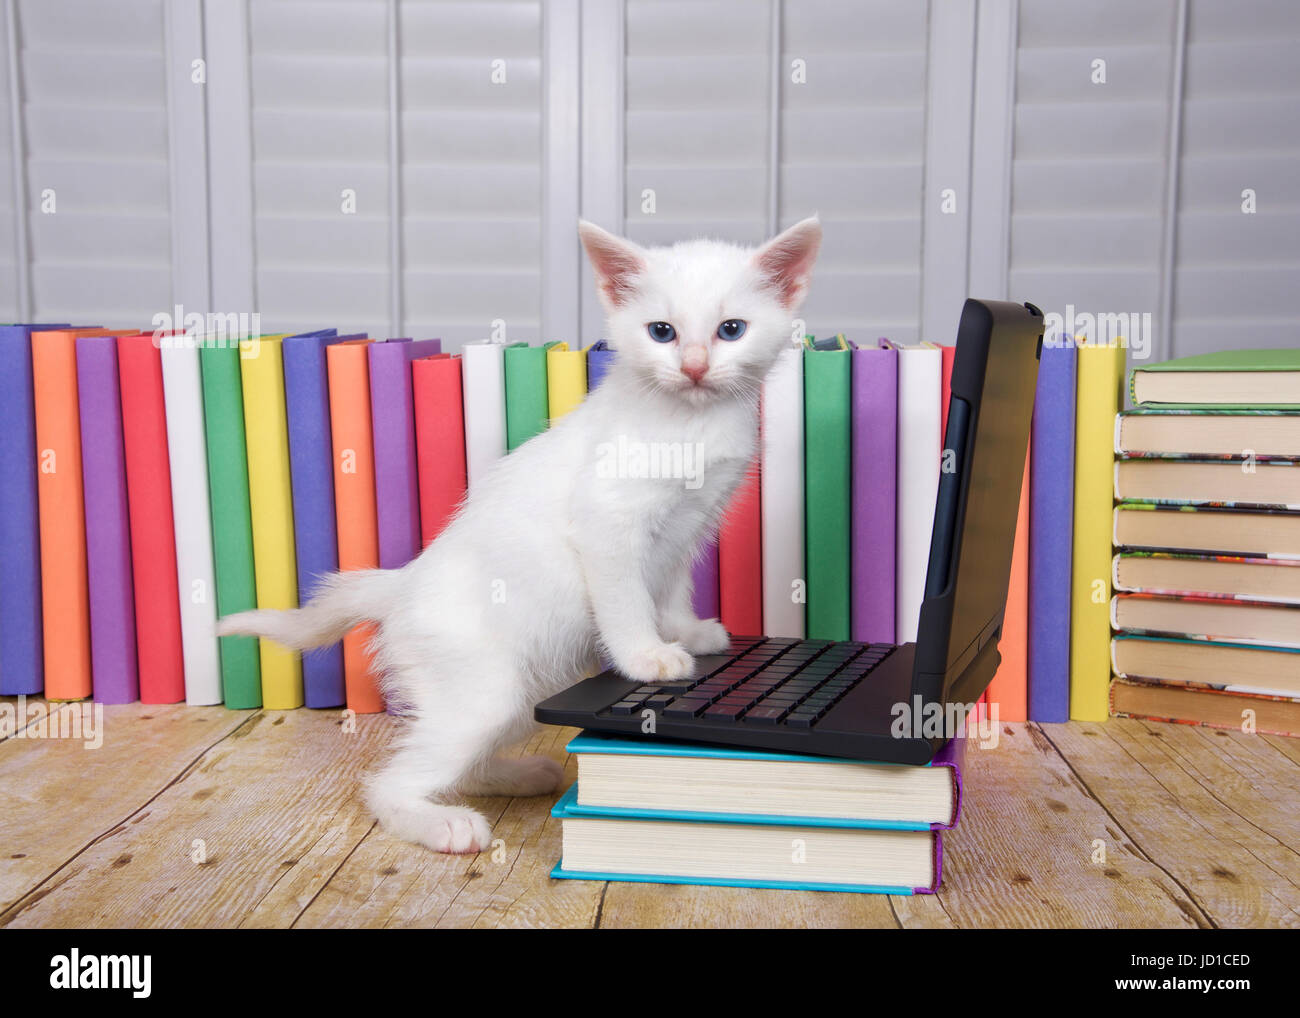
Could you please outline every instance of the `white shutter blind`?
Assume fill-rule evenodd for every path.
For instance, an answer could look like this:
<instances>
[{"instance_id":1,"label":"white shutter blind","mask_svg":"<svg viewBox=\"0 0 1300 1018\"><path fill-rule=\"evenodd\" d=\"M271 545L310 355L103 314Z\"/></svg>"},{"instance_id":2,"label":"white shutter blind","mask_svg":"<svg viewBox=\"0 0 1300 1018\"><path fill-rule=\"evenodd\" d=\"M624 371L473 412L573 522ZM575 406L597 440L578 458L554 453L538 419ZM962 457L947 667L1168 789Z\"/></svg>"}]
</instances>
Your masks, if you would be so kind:
<instances>
[{"instance_id":1,"label":"white shutter blind","mask_svg":"<svg viewBox=\"0 0 1300 1018\"><path fill-rule=\"evenodd\" d=\"M626 10L626 229L628 238L647 244L668 243L698 235L751 244L759 242L766 232L767 209L769 21L764 3L737 4L723 0L628 0ZM653 190L654 214L642 212L645 190Z\"/></svg>"},{"instance_id":2,"label":"white shutter blind","mask_svg":"<svg viewBox=\"0 0 1300 1018\"><path fill-rule=\"evenodd\" d=\"M1290 0L1247 0L1227 5L1196 0L1190 4L1185 72L1174 305L1174 355L1181 356L1230 347L1293 347L1300 343L1300 306L1295 295L1300 273L1300 67L1296 57L1300 36L1300 7ZM1243 213L1243 190L1255 191L1256 213Z\"/></svg>"},{"instance_id":3,"label":"white shutter blind","mask_svg":"<svg viewBox=\"0 0 1300 1018\"><path fill-rule=\"evenodd\" d=\"M1020 8L1013 169L1010 293L1014 300L1030 300L1047 312L1064 314L1067 302L1089 313L1157 313L1160 293L1160 261L1175 4L1170 0L1136 3L1114 0L1067 5L1047 0L1022 0ZM1106 84L1092 84L1092 61L1105 60Z\"/></svg>"},{"instance_id":4,"label":"white shutter blind","mask_svg":"<svg viewBox=\"0 0 1300 1018\"><path fill-rule=\"evenodd\" d=\"M405 0L401 5L401 58L404 303L407 335L442 337L445 351L490 334L495 320L504 320L509 341L538 339L541 299L541 8L539 0ZM578 336L549 337L577 342Z\"/></svg>"},{"instance_id":5,"label":"white shutter blind","mask_svg":"<svg viewBox=\"0 0 1300 1018\"><path fill-rule=\"evenodd\" d=\"M143 326L171 304L171 252L162 0L124 0L110 4L81 0L25 0L19 4L18 18L31 255L32 321L67 320L117 326ZM41 213L42 193L53 190L57 212Z\"/></svg>"},{"instance_id":6,"label":"white shutter blind","mask_svg":"<svg viewBox=\"0 0 1300 1018\"><path fill-rule=\"evenodd\" d=\"M265 332L298 331L329 325L344 331L387 332L389 317L388 63L386 5L368 0L251 0L249 8L257 305ZM344 190L355 192L355 213L344 213ZM220 172L221 152L212 152L213 174Z\"/></svg>"},{"instance_id":7,"label":"white shutter blind","mask_svg":"<svg viewBox=\"0 0 1300 1018\"><path fill-rule=\"evenodd\" d=\"M927 33L925 4L874 1L849 5L831 0L785 0L783 22L780 219L782 227L818 211L825 225L825 240L803 315L811 332L819 336L843 331L853 340L874 341L879 335L901 342L917 342L920 290ZM792 60L805 60L807 80L803 85L791 82Z\"/></svg>"}]
</instances>

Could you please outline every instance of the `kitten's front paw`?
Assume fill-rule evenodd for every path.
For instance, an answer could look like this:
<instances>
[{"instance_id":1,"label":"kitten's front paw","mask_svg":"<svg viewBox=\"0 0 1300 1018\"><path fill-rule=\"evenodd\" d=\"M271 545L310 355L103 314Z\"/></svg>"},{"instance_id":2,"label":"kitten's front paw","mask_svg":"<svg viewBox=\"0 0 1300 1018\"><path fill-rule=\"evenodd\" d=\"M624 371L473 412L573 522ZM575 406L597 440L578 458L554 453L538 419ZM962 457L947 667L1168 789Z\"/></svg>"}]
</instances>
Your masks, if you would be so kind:
<instances>
[{"instance_id":1,"label":"kitten's front paw","mask_svg":"<svg viewBox=\"0 0 1300 1018\"><path fill-rule=\"evenodd\" d=\"M691 654L698 655L720 654L730 647L730 636L722 624L714 618L705 620L696 620L682 632L679 638L681 643Z\"/></svg>"},{"instance_id":2,"label":"kitten's front paw","mask_svg":"<svg viewBox=\"0 0 1300 1018\"><path fill-rule=\"evenodd\" d=\"M642 682L671 681L689 677L693 673L694 659L680 643L674 642L651 647L631 655L625 662L618 663L620 670L631 679Z\"/></svg>"}]
</instances>

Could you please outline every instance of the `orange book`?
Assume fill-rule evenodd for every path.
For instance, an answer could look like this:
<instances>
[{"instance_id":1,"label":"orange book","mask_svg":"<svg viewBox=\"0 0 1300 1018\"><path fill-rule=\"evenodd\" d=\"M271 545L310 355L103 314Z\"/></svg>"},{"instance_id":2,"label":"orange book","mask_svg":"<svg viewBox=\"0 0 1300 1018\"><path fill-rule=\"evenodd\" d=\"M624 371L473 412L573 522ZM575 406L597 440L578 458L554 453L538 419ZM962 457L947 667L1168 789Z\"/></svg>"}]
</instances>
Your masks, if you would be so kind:
<instances>
[{"instance_id":1,"label":"orange book","mask_svg":"<svg viewBox=\"0 0 1300 1018\"><path fill-rule=\"evenodd\" d=\"M379 568L379 552L368 361L368 339L332 343L326 347L339 570ZM345 692L348 708L359 713L379 713L385 708L367 643L374 637L374 626L368 623L352 629L343 639Z\"/></svg>"},{"instance_id":2,"label":"orange book","mask_svg":"<svg viewBox=\"0 0 1300 1018\"><path fill-rule=\"evenodd\" d=\"M1002 661L986 692L987 702L997 704L999 721L1021 722L1027 720L1029 569L1029 470L1027 457L1022 484L1005 614L999 649Z\"/></svg>"},{"instance_id":3,"label":"orange book","mask_svg":"<svg viewBox=\"0 0 1300 1018\"><path fill-rule=\"evenodd\" d=\"M92 696L88 573L85 534L84 495L75 343L77 336L121 336L138 331L83 328L32 332L31 337L38 486L45 696L51 700L74 700Z\"/></svg>"}]
</instances>

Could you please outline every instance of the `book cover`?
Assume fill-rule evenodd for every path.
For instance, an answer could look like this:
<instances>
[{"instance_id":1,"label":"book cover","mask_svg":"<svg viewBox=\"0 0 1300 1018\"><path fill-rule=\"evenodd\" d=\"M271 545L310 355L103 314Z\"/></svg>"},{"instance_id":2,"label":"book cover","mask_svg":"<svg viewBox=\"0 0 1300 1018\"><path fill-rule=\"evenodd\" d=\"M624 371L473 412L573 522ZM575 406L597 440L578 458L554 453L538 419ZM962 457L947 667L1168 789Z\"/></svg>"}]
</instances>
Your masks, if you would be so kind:
<instances>
[{"instance_id":1,"label":"book cover","mask_svg":"<svg viewBox=\"0 0 1300 1018\"><path fill-rule=\"evenodd\" d=\"M506 425L506 447L510 451L546 429L549 409L548 403L547 354L550 345L532 346L523 341L506 345L501 351L504 386Z\"/></svg>"},{"instance_id":2,"label":"book cover","mask_svg":"<svg viewBox=\"0 0 1300 1018\"><path fill-rule=\"evenodd\" d=\"M1135 404L1161 408L1191 407L1253 410L1266 409L1300 410L1300 348L1252 350L1231 349L1179 358L1135 369L1130 375L1129 392ZM1268 375L1278 399L1240 398L1246 394L1237 392L1232 375ZM1160 390L1170 389L1163 376L1193 376L1185 379L1175 377L1173 389L1184 389L1176 400L1159 401L1146 391L1149 382L1156 381ZM1257 383L1257 379L1245 379L1245 384L1253 389ZM1201 393L1207 398L1203 401L1192 393Z\"/></svg>"},{"instance_id":3,"label":"book cover","mask_svg":"<svg viewBox=\"0 0 1300 1018\"><path fill-rule=\"evenodd\" d=\"M1300 648L1300 606L1228 596L1186 593L1176 596L1143 592L1121 593L1113 596L1109 609L1109 620L1113 630L1155 636L1186 636L1203 641L1284 648Z\"/></svg>"},{"instance_id":4,"label":"book cover","mask_svg":"<svg viewBox=\"0 0 1300 1018\"><path fill-rule=\"evenodd\" d=\"M615 353L608 345L607 341L602 339L593 344L587 349L587 365L588 391L595 389L603 379L611 366Z\"/></svg>"},{"instance_id":5,"label":"book cover","mask_svg":"<svg viewBox=\"0 0 1300 1018\"><path fill-rule=\"evenodd\" d=\"M217 607L201 371L198 348L202 338L182 333L159 337L166 425L166 439L171 486L185 694L188 705L210 705L222 703L220 650L215 630Z\"/></svg>"},{"instance_id":6,"label":"book cover","mask_svg":"<svg viewBox=\"0 0 1300 1018\"><path fill-rule=\"evenodd\" d=\"M1080 343L1077 349L1076 445L1075 449L1070 656L1070 720L1103 721L1109 716L1110 562L1110 524L1113 506L1113 420L1121 405L1125 352L1123 346Z\"/></svg>"},{"instance_id":7,"label":"book cover","mask_svg":"<svg viewBox=\"0 0 1300 1018\"><path fill-rule=\"evenodd\" d=\"M76 358L86 521L87 565L93 690L96 701L108 704L130 703L139 699L130 529L117 360L116 338L83 336L76 339Z\"/></svg>"},{"instance_id":8,"label":"book cover","mask_svg":"<svg viewBox=\"0 0 1300 1018\"><path fill-rule=\"evenodd\" d=\"M1115 716L1195 725L1228 730L1293 737L1300 734L1300 700L1293 698L1130 679L1117 678L1112 681L1110 689L1110 709Z\"/></svg>"},{"instance_id":9,"label":"book cover","mask_svg":"<svg viewBox=\"0 0 1300 1018\"><path fill-rule=\"evenodd\" d=\"M718 575L720 620L729 633L758 634L763 633L761 563L761 492L760 465L756 458L735 493L723 519L718 538Z\"/></svg>"},{"instance_id":10,"label":"book cover","mask_svg":"<svg viewBox=\"0 0 1300 1018\"><path fill-rule=\"evenodd\" d=\"M998 704L998 721L1022 722L1028 719L1028 636L1030 591L1029 546L1031 534L1030 511L1030 459L1032 452L1032 434L1031 446L1028 452L1022 482L1011 566L1002 632L998 647L1002 660L986 691L986 702Z\"/></svg>"},{"instance_id":11,"label":"book cover","mask_svg":"<svg viewBox=\"0 0 1300 1018\"><path fill-rule=\"evenodd\" d=\"M1069 721L1070 636L1077 352L1072 341L1045 344L1041 355L1030 441L1029 582L1028 629L1028 718L1033 721L1057 723Z\"/></svg>"},{"instance_id":12,"label":"book cover","mask_svg":"<svg viewBox=\"0 0 1300 1018\"><path fill-rule=\"evenodd\" d=\"M457 511L465 495L467 487L461 358L441 354L415 360L412 364L422 542L426 546L438 536Z\"/></svg>"},{"instance_id":13,"label":"book cover","mask_svg":"<svg viewBox=\"0 0 1300 1018\"><path fill-rule=\"evenodd\" d=\"M283 362L282 335L259 337L241 351L240 364L243 392L257 607L264 609L289 609L298 607L298 590ZM259 643L263 708L290 709L303 705L304 694L300 653L263 638Z\"/></svg>"},{"instance_id":14,"label":"book cover","mask_svg":"<svg viewBox=\"0 0 1300 1018\"><path fill-rule=\"evenodd\" d=\"M580 349L572 349L564 342L546 344L548 417L551 422L559 420L582 402L587 392L587 351Z\"/></svg>"},{"instance_id":15,"label":"book cover","mask_svg":"<svg viewBox=\"0 0 1300 1018\"><path fill-rule=\"evenodd\" d=\"M506 411L502 345L488 340L464 343L461 354L466 455L468 484L472 486L507 452Z\"/></svg>"},{"instance_id":16,"label":"book cover","mask_svg":"<svg viewBox=\"0 0 1300 1018\"><path fill-rule=\"evenodd\" d=\"M1237 456L1207 457L1149 457L1129 455L1114 461L1112 486L1114 499L1230 507L1246 506L1281 509L1300 509L1300 461L1253 459Z\"/></svg>"},{"instance_id":17,"label":"book cover","mask_svg":"<svg viewBox=\"0 0 1300 1018\"><path fill-rule=\"evenodd\" d=\"M0 696L39 695L45 685L42 641L39 519L37 485L38 472L33 390L31 332L66 327L58 324L0 325L0 475L5 481L0 486L0 573L6 580L0 587Z\"/></svg>"},{"instance_id":18,"label":"book cover","mask_svg":"<svg viewBox=\"0 0 1300 1018\"><path fill-rule=\"evenodd\" d=\"M329 390L339 568L345 570L378 568L379 553L368 363L368 339L330 344L326 349ZM377 713L385 709L368 645L374 634L373 624L367 623L350 630L343 639L344 667L347 707L359 713Z\"/></svg>"},{"instance_id":19,"label":"book cover","mask_svg":"<svg viewBox=\"0 0 1300 1018\"><path fill-rule=\"evenodd\" d=\"M1300 648L1237 643L1175 635L1151 636L1128 632L1116 632L1111 643L1112 671L1117 678L1127 678L1289 698L1300 698Z\"/></svg>"},{"instance_id":20,"label":"book cover","mask_svg":"<svg viewBox=\"0 0 1300 1018\"><path fill-rule=\"evenodd\" d=\"M1232 554L1266 554L1278 557L1300 557L1300 514L1282 509L1248 507L1224 508L1187 504L1164 504L1126 500L1115 506L1113 540L1114 545L1163 550L1183 549Z\"/></svg>"},{"instance_id":21,"label":"book cover","mask_svg":"<svg viewBox=\"0 0 1300 1018\"><path fill-rule=\"evenodd\" d=\"M369 343L369 369L380 569L399 568L418 555L422 547L411 361L417 358L430 356L441 352L441 341L437 339L415 341L390 339L385 343Z\"/></svg>"},{"instance_id":22,"label":"book cover","mask_svg":"<svg viewBox=\"0 0 1300 1018\"><path fill-rule=\"evenodd\" d=\"M896 643L913 642L916 638L927 570L940 471L941 447L942 354L938 348L922 345L891 344L898 350L898 404L896 598Z\"/></svg>"},{"instance_id":23,"label":"book cover","mask_svg":"<svg viewBox=\"0 0 1300 1018\"><path fill-rule=\"evenodd\" d=\"M1142 406L1118 413L1115 424L1115 454L1151 457L1192 458L1203 456L1240 456L1249 448L1254 459L1300 459L1300 412L1262 409L1194 408L1161 408Z\"/></svg>"},{"instance_id":24,"label":"book cover","mask_svg":"<svg viewBox=\"0 0 1300 1018\"><path fill-rule=\"evenodd\" d=\"M851 401L851 348L841 334L826 340L807 340L804 354L805 418L805 494L807 593L807 634L811 639L848 640L850 635L850 521L852 456Z\"/></svg>"},{"instance_id":25,"label":"book cover","mask_svg":"<svg viewBox=\"0 0 1300 1018\"><path fill-rule=\"evenodd\" d=\"M170 469L166 437L166 417L160 349L152 333L118 337L117 348L131 537L140 700L145 703L178 703L185 699L184 666Z\"/></svg>"},{"instance_id":26,"label":"book cover","mask_svg":"<svg viewBox=\"0 0 1300 1018\"><path fill-rule=\"evenodd\" d=\"M49 700L77 700L92 696L89 602L82 463L75 344L79 335L119 336L133 331L90 328L31 332L31 352L39 516L44 694Z\"/></svg>"},{"instance_id":27,"label":"book cover","mask_svg":"<svg viewBox=\"0 0 1300 1018\"><path fill-rule=\"evenodd\" d=\"M1231 597L1288 604L1300 604L1300 559L1271 557L1266 555L1236 556L1141 550L1127 550L1115 555L1112 566L1112 587L1118 591L1178 595L1189 594L1211 597Z\"/></svg>"},{"instance_id":28,"label":"book cover","mask_svg":"<svg viewBox=\"0 0 1300 1018\"><path fill-rule=\"evenodd\" d=\"M239 343L220 339L202 341L199 348L207 458L217 610L218 617L257 608L247 459ZM250 709L262 706L259 640L252 636L229 636L219 638L223 703L230 709Z\"/></svg>"},{"instance_id":29,"label":"book cover","mask_svg":"<svg viewBox=\"0 0 1300 1018\"><path fill-rule=\"evenodd\" d=\"M805 636L804 502L804 406L803 351L792 347L781 352L763 384L760 402L760 472L764 481L760 486L762 611L766 635L800 639Z\"/></svg>"},{"instance_id":30,"label":"book cover","mask_svg":"<svg viewBox=\"0 0 1300 1018\"><path fill-rule=\"evenodd\" d=\"M333 329L284 338L282 348L295 540L294 545L298 603L308 602L321 578L338 570L338 558L326 350L334 342L367 338L363 335L338 336ZM337 643L302 654L304 705L311 708L336 707L346 703L342 643Z\"/></svg>"},{"instance_id":31,"label":"book cover","mask_svg":"<svg viewBox=\"0 0 1300 1018\"><path fill-rule=\"evenodd\" d=\"M852 398L851 621L851 638L856 641L872 643L893 643L895 636L895 567L898 394L898 351L883 343L878 347L859 346L851 355Z\"/></svg>"}]
</instances>

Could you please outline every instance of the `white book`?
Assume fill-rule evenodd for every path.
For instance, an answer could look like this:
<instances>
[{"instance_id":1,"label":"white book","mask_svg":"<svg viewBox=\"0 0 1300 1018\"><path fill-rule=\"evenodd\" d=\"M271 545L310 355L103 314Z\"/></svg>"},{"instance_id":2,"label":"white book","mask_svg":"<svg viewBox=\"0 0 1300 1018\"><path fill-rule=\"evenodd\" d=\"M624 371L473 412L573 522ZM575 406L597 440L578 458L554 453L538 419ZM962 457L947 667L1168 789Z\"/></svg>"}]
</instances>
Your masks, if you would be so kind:
<instances>
[{"instance_id":1,"label":"white book","mask_svg":"<svg viewBox=\"0 0 1300 1018\"><path fill-rule=\"evenodd\" d=\"M507 451L503 346L490 340L468 341L461 350L467 478L469 488Z\"/></svg>"},{"instance_id":2,"label":"white book","mask_svg":"<svg viewBox=\"0 0 1300 1018\"><path fill-rule=\"evenodd\" d=\"M804 405L802 349L791 348L782 352L764 383L761 416L761 534L763 627L766 635L793 638L805 637L804 482Z\"/></svg>"},{"instance_id":3,"label":"white book","mask_svg":"<svg viewBox=\"0 0 1300 1018\"><path fill-rule=\"evenodd\" d=\"M942 353L936 346L894 344L898 350L898 400L896 594L896 644L916 641L926 578L941 464Z\"/></svg>"},{"instance_id":4,"label":"white book","mask_svg":"<svg viewBox=\"0 0 1300 1018\"><path fill-rule=\"evenodd\" d=\"M164 392L178 584L186 704L195 705L219 704L223 700L218 639L215 632L217 609L199 351L192 337L172 337L174 345L163 345L160 351Z\"/></svg>"}]
</instances>

